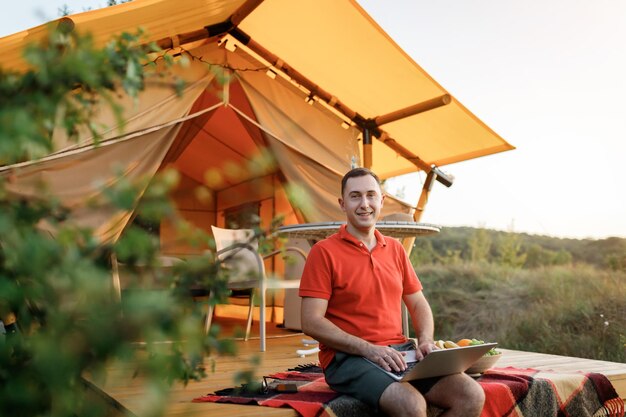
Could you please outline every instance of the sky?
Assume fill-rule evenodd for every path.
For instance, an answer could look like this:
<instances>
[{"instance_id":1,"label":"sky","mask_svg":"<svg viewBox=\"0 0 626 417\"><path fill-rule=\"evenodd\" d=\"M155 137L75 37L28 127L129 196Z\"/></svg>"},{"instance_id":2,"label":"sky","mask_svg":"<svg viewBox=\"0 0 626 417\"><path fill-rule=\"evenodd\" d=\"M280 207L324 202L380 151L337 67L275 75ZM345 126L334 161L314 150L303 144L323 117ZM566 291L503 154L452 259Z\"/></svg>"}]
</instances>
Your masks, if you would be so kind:
<instances>
[{"instance_id":1,"label":"sky","mask_svg":"<svg viewBox=\"0 0 626 417\"><path fill-rule=\"evenodd\" d=\"M626 48L626 0L392 0L357 0L361 5L406 52L445 89L492 129L518 149L442 167L456 178L451 188L435 183L422 221L443 226L469 226L570 238L603 238L614 236L626 238L626 194L622 190L626 177ZM23 0L11 3L10 13L0 14L0 37L43 23L59 16L58 9L65 4L73 12L106 6L106 0ZM389 183L390 189L402 191L408 200L416 201L424 175L413 174Z\"/></svg>"}]
</instances>

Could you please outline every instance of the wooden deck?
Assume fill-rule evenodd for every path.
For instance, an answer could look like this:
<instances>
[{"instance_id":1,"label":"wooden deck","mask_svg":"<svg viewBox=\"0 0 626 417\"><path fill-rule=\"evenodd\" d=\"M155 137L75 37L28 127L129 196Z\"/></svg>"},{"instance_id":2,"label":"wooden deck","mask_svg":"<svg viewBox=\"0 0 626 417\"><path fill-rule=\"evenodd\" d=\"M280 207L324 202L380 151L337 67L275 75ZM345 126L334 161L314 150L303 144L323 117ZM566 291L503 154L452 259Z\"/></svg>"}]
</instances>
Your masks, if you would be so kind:
<instances>
[{"instance_id":1,"label":"wooden deck","mask_svg":"<svg viewBox=\"0 0 626 417\"><path fill-rule=\"evenodd\" d=\"M209 375L205 380L198 382L190 382L186 387L179 383L173 385L168 398L156 398L150 395L150 390L145 379L138 377L133 378L133 368L112 365L107 370L106 383L97 386L87 379L88 393L93 400L104 400L110 405L109 417L119 416L142 417L151 415L154 408L161 400L165 406L165 417L185 416L189 417L242 416L297 416L294 410L226 404L202 403L191 403L192 399L211 392L234 385L233 377L235 372L250 367L250 359L256 356L260 356L260 363L256 368L256 374L259 379L264 375L288 369L300 364L312 363L318 359L316 355L303 358L297 356L294 351L303 347L301 342L302 334L275 329L268 325L269 335L267 352L259 353L259 338L238 342L239 352L238 357L206 358L205 363ZM547 370L596 372L604 374L609 378L621 397L626 399L626 364L504 349L500 349L504 355L495 366L502 367L509 366ZM215 371L211 373L211 359L215 359Z\"/></svg>"}]
</instances>

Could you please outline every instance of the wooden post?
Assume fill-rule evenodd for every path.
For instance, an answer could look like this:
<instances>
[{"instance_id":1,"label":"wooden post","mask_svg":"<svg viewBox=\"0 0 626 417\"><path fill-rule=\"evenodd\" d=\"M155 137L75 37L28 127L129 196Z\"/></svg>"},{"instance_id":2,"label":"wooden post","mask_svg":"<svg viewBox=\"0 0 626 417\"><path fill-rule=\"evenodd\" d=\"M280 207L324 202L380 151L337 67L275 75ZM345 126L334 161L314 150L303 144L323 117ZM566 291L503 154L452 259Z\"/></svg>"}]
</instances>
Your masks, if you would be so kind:
<instances>
[{"instance_id":1,"label":"wooden post","mask_svg":"<svg viewBox=\"0 0 626 417\"><path fill-rule=\"evenodd\" d=\"M373 161L372 158L372 142L371 133L369 129L365 128L363 130L363 166L368 169L371 169Z\"/></svg>"},{"instance_id":2,"label":"wooden post","mask_svg":"<svg viewBox=\"0 0 626 417\"><path fill-rule=\"evenodd\" d=\"M373 119L377 127L398 120L431 110L447 105L451 102L451 97L448 93L444 95L430 99L420 103L383 115L378 116Z\"/></svg>"},{"instance_id":3,"label":"wooden post","mask_svg":"<svg viewBox=\"0 0 626 417\"><path fill-rule=\"evenodd\" d=\"M426 180L423 186L417 206L416 210L414 211L413 216L414 221L419 222L428 201L428 198L434 182L436 178L436 174L431 170L427 175ZM415 237L410 237L402 240L403 247L408 255L410 256L415 241Z\"/></svg>"},{"instance_id":4,"label":"wooden post","mask_svg":"<svg viewBox=\"0 0 626 417\"><path fill-rule=\"evenodd\" d=\"M431 170L427 175L426 180L422 188L422 190L414 215L414 219L416 222L420 222L423 212L428 201L429 195L437 175Z\"/></svg>"}]
</instances>

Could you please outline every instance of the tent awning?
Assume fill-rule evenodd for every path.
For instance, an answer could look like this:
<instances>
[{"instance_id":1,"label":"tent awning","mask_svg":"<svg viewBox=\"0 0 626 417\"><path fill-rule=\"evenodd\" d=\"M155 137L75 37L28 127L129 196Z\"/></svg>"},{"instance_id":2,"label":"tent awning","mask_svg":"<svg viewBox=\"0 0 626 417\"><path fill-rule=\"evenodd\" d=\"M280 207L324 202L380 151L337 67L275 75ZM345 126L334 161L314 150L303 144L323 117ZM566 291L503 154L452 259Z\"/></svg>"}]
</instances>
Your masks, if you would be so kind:
<instances>
[{"instance_id":1,"label":"tent awning","mask_svg":"<svg viewBox=\"0 0 626 417\"><path fill-rule=\"evenodd\" d=\"M366 119L375 118L443 95L448 93L394 43L355 1L317 0L264 0L244 19L238 27L260 44ZM427 164L440 166L512 149L510 145L452 97L451 104L381 126L399 145L417 156ZM244 4L245 0L134 0L136 1L70 16L79 32L91 32L97 45L102 45L112 36L125 31L132 32L141 27L145 29L150 42L186 33L225 21ZM45 37L45 25L0 39L0 49L3 55L2 66L6 69L24 70L25 65L21 58L21 51L25 45ZM374 140L372 169L384 178L415 171L419 168L382 142Z\"/></svg>"}]
</instances>

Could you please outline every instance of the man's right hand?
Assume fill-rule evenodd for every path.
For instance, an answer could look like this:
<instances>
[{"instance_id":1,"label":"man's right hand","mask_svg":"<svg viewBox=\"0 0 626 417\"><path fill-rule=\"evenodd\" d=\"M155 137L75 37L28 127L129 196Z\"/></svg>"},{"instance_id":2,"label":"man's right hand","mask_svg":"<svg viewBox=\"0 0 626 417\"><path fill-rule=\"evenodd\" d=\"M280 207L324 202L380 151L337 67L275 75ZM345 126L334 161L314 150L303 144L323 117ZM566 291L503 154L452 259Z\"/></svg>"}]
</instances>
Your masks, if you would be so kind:
<instances>
[{"instance_id":1,"label":"man's right hand","mask_svg":"<svg viewBox=\"0 0 626 417\"><path fill-rule=\"evenodd\" d=\"M304 333L314 338L325 345L337 351L341 351L349 354L362 356L377 364L387 371L399 372L406 370L406 364L403 358L405 354L397 351L391 347L374 345L362 339L347 333L325 318L328 301L324 299L320 299L308 297L303 297L301 307L301 317L302 329Z\"/></svg>"},{"instance_id":2,"label":"man's right hand","mask_svg":"<svg viewBox=\"0 0 626 417\"><path fill-rule=\"evenodd\" d=\"M405 352L400 352L388 346L381 346L370 344L363 356L388 371L398 372L406 370L406 363L404 359Z\"/></svg>"}]
</instances>

